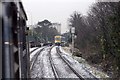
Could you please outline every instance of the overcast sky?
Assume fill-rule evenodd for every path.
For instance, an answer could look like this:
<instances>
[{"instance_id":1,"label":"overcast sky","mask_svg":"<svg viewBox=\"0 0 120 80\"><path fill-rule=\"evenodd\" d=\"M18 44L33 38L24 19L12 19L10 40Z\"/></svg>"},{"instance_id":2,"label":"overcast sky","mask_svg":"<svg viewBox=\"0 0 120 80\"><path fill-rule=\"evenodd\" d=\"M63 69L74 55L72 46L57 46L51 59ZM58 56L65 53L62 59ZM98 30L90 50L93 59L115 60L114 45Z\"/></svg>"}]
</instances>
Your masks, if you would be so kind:
<instances>
[{"instance_id":1,"label":"overcast sky","mask_svg":"<svg viewBox=\"0 0 120 80\"><path fill-rule=\"evenodd\" d=\"M37 24L38 21L44 21L42 20L46 19L52 22L52 23L56 22L61 23L61 29L62 33L65 32L66 32L68 26L67 24L67 20L74 11L77 11L83 14L84 15L86 15L88 10L89 10L89 6L95 2L95 0L22 0L23 4L24 7L27 14L28 18L27 24L29 25L33 24Z\"/></svg>"}]
</instances>

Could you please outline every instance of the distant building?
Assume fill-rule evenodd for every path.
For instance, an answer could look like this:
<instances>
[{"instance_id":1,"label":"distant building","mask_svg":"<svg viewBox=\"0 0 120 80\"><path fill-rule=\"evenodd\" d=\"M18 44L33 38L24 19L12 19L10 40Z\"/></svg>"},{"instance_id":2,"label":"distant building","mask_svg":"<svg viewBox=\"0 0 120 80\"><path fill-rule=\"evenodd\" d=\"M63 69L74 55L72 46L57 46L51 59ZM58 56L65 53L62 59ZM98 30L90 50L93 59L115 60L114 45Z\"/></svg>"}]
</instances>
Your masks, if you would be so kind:
<instances>
[{"instance_id":1,"label":"distant building","mask_svg":"<svg viewBox=\"0 0 120 80\"><path fill-rule=\"evenodd\" d=\"M61 24L59 23L52 23L52 27L56 28L59 33L61 34Z\"/></svg>"}]
</instances>

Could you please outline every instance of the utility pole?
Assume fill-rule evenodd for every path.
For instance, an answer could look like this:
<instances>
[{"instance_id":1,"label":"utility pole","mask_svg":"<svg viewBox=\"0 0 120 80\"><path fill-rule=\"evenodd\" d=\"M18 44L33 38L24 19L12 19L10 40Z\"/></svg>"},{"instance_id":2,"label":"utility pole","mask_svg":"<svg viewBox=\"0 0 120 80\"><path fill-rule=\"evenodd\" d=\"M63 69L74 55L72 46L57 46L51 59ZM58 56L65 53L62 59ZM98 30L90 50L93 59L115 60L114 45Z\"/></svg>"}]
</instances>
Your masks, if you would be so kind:
<instances>
[{"instance_id":1,"label":"utility pole","mask_svg":"<svg viewBox=\"0 0 120 80\"><path fill-rule=\"evenodd\" d=\"M71 28L72 38L72 55L74 52L74 39L75 27L73 27Z\"/></svg>"},{"instance_id":2,"label":"utility pole","mask_svg":"<svg viewBox=\"0 0 120 80\"><path fill-rule=\"evenodd\" d=\"M30 76L30 66L29 68L30 65L30 61L29 63L30 59L29 48L30 48L29 41L29 27L27 27L26 30L26 36L27 48L27 78L31 77Z\"/></svg>"}]
</instances>

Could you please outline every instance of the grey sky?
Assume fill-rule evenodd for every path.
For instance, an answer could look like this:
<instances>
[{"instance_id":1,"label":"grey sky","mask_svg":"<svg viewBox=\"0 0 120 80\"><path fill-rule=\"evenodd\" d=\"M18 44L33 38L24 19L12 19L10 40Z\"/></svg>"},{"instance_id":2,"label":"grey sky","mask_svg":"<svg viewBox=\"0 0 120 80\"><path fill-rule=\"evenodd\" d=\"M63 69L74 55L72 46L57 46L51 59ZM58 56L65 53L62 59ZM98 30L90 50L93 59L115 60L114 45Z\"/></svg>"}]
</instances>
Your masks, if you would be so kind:
<instances>
[{"instance_id":1,"label":"grey sky","mask_svg":"<svg viewBox=\"0 0 120 80\"><path fill-rule=\"evenodd\" d=\"M83 14L83 15L87 15L86 14L88 10L90 5L96 1L94 0L22 0L24 7L28 17L28 21L27 23L28 25L32 24L36 24L39 21L43 21L41 20L47 19L52 22L57 22L61 23L61 27L62 27L61 29L62 33L66 31L67 29L67 20L74 11L77 11Z\"/></svg>"}]
</instances>

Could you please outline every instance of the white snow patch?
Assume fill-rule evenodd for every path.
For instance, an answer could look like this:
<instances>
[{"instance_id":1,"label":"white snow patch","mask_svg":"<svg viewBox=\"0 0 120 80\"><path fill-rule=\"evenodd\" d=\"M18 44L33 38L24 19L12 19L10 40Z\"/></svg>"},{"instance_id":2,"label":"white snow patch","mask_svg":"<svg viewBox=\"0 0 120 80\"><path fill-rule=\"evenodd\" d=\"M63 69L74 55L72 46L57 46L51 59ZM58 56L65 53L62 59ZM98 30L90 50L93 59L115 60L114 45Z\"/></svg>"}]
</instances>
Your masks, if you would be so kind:
<instances>
[{"instance_id":1,"label":"white snow patch","mask_svg":"<svg viewBox=\"0 0 120 80\"><path fill-rule=\"evenodd\" d=\"M37 52L43 48L45 47L40 47L40 48L36 50L30 54L30 62L34 56Z\"/></svg>"},{"instance_id":2,"label":"white snow patch","mask_svg":"<svg viewBox=\"0 0 120 80\"><path fill-rule=\"evenodd\" d=\"M39 47L32 47L34 48L29 48L29 52L33 51L35 49Z\"/></svg>"},{"instance_id":3,"label":"white snow patch","mask_svg":"<svg viewBox=\"0 0 120 80\"><path fill-rule=\"evenodd\" d=\"M51 50L51 54L53 62L56 68L58 73L59 73L59 77L62 78L79 78L73 73L74 72L70 70L70 69L64 61L63 63L63 61L60 57L56 51L56 47L58 47L57 46L53 47L53 49Z\"/></svg>"},{"instance_id":4,"label":"white snow patch","mask_svg":"<svg viewBox=\"0 0 120 80\"><path fill-rule=\"evenodd\" d=\"M49 62L49 58L48 54L49 56L48 50L49 52L49 47L46 47L40 54L37 59L37 63L36 61L33 71L31 73L31 78L54 78L54 74L53 74L51 66Z\"/></svg>"},{"instance_id":5,"label":"white snow patch","mask_svg":"<svg viewBox=\"0 0 120 80\"><path fill-rule=\"evenodd\" d=\"M71 56L73 56L68 53L66 52L65 51L60 45L59 47L60 51L65 54ZM71 52L71 54L72 54L72 53Z\"/></svg>"},{"instance_id":6,"label":"white snow patch","mask_svg":"<svg viewBox=\"0 0 120 80\"><path fill-rule=\"evenodd\" d=\"M74 57L70 55L68 54L70 53L64 52L66 51L61 48L60 49L62 51L60 52L65 53L61 55L66 58L73 67L82 75L84 76L82 77L88 78L92 78L91 75L92 74L94 76L98 78L108 78L110 77L106 74L102 72L97 70L91 66L83 59L82 58L80 63L76 60L75 59L77 58L73 59ZM86 71L89 71L91 74L90 74ZM69 55L66 55L67 54ZM73 58L72 59L72 57L73 57Z\"/></svg>"}]
</instances>

